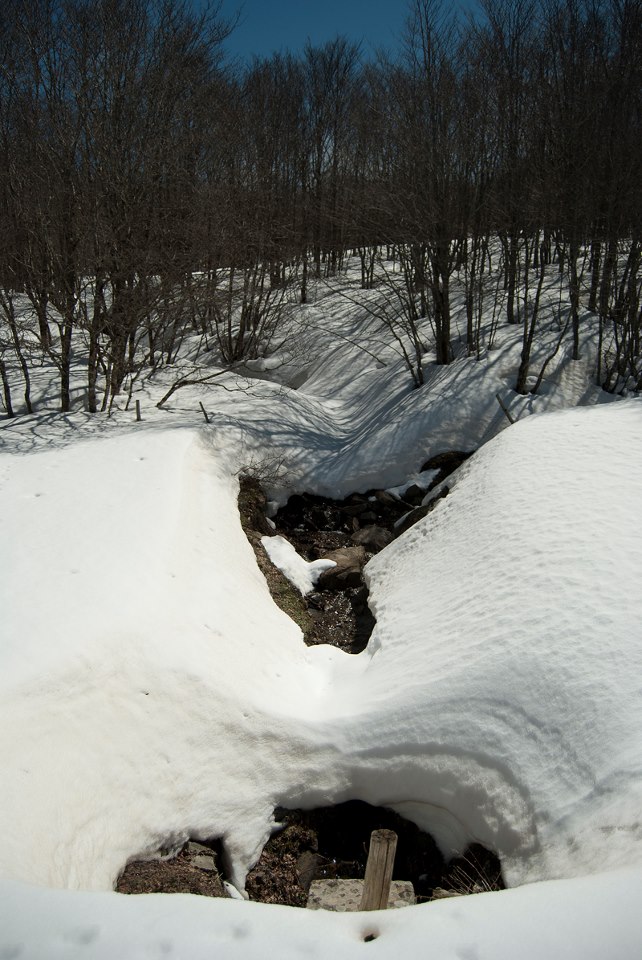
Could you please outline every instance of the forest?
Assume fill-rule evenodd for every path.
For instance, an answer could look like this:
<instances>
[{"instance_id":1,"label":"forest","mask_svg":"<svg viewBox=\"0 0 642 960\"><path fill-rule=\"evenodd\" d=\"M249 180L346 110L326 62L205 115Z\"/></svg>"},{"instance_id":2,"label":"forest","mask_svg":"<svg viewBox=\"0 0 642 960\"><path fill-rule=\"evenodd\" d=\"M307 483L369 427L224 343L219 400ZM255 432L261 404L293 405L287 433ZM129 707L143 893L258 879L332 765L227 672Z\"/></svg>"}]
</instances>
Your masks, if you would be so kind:
<instances>
[{"instance_id":1,"label":"forest","mask_svg":"<svg viewBox=\"0 0 642 960\"><path fill-rule=\"evenodd\" d=\"M253 960L309 958L407 960L640 960L642 939L642 642L642 344L642 0L408 0L400 44L371 55L348 35L246 61L232 56L235 0L0 0L0 824L0 958ZM397 834L393 879L407 891L373 903L363 896L371 837L382 828ZM258 4L282 27L284 2ZM333 5L307 5L325 27ZM316 897L316 883L329 884L335 902Z\"/></svg>"},{"instance_id":2,"label":"forest","mask_svg":"<svg viewBox=\"0 0 642 960\"><path fill-rule=\"evenodd\" d=\"M268 355L286 303L306 303L310 281L339 275L348 257L359 257L363 290L377 284L385 294L374 316L396 342L415 386L423 384L427 346L438 365L481 353L480 332L483 311L522 329L522 354L514 388L519 394L538 388L528 376L545 272L558 271L565 308L559 311L559 343L578 357L581 324L588 311L600 319L594 382L613 394L642 388L641 305L642 3L638 0L483 0L478 15L456 16L440 0L411 0L400 54L365 60L358 45L341 36L322 46L241 64L227 58L225 42L235 24L222 17L220 4L201 10L180 0L5 0L0 11L0 401L8 418L16 413L16 399L32 412L31 373L46 362L57 370L60 411L71 410L71 362L80 351L86 360L85 410L107 410L128 382L174 362L185 338L195 335L225 369ZM466 337L454 336L450 325L453 284L466 295ZM433 335L428 346L418 328L427 318Z\"/></svg>"}]
</instances>

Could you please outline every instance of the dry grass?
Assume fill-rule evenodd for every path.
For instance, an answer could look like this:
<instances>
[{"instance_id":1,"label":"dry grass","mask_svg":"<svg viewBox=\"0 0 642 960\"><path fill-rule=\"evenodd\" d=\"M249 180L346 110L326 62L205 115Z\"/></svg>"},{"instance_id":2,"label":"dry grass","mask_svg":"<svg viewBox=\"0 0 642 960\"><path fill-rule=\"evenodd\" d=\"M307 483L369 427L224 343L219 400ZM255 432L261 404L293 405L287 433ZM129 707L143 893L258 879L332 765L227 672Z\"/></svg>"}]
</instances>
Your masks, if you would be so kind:
<instances>
[{"instance_id":1,"label":"dry grass","mask_svg":"<svg viewBox=\"0 0 642 960\"><path fill-rule=\"evenodd\" d=\"M308 612L306 603L303 597L284 575L270 561L261 543L261 537L267 533L265 516L266 498L259 481L254 477L241 476L238 505L242 527L254 551L258 565L266 580L271 594L275 602L301 629L306 639L311 633L314 626L314 621Z\"/></svg>"}]
</instances>

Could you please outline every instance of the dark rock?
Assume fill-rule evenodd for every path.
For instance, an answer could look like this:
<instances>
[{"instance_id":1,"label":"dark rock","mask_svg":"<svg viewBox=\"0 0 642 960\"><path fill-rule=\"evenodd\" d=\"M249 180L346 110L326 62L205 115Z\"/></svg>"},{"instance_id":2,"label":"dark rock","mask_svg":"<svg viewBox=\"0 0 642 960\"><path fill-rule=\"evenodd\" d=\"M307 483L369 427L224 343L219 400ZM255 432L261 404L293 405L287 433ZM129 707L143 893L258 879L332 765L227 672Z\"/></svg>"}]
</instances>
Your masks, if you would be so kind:
<instances>
[{"instance_id":1,"label":"dark rock","mask_svg":"<svg viewBox=\"0 0 642 960\"><path fill-rule=\"evenodd\" d=\"M449 488L445 485L437 496L431 499L428 503L413 510L408 514L403 519L396 529L396 536L399 536L405 532L435 509L439 501L447 496L449 492Z\"/></svg>"},{"instance_id":2,"label":"dark rock","mask_svg":"<svg viewBox=\"0 0 642 960\"><path fill-rule=\"evenodd\" d=\"M379 503L388 505L392 507L398 506L398 501L393 495L388 492L384 490L377 490L372 492L372 495Z\"/></svg>"},{"instance_id":3,"label":"dark rock","mask_svg":"<svg viewBox=\"0 0 642 960\"><path fill-rule=\"evenodd\" d=\"M311 560L319 559L328 557L330 551L333 551L349 545L349 535L345 533L329 531L318 531L305 537L302 535L298 537L295 545L299 552L307 558Z\"/></svg>"},{"instance_id":4,"label":"dark rock","mask_svg":"<svg viewBox=\"0 0 642 960\"><path fill-rule=\"evenodd\" d=\"M429 487L429 491L433 489L463 464L466 460L472 456L473 451L469 452L461 451L445 451L428 459L423 465L420 472L431 470L439 470L438 475L434 478Z\"/></svg>"},{"instance_id":5,"label":"dark rock","mask_svg":"<svg viewBox=\"0 0 642 960\"><path fill-rule=\"evenodd\" d=\"M210 857L214 859L216 854L213 848L194 841L189 841L184 848L184 852L191 857L202 855Z\"/></svg>"},{"instance_id":6,"label":"dark rock","mask_svg":"<svg viewBox=\"0 0 642 960\"><path fill-rule=\"evenodd\" d=\"M296 867L299 885L308 893L312 882L316 875L319 869L320 858L318 854L310 850L306 850L297 858Z\"/></svg>"},{"instance_id":7,"label":"dark rock","mask_svg":"<svg viewBox=\"0 0 642 960\"><path fill-rule=\"evenodd\" d=\"M370 550L379 551L393 540L393 536L391 532L384 528L376 525L369 525L356 531L352 535L351 539L354 544L361 545Z\"/></svg>"},{"instance_id":8,"label":"dark rock","mask_svg":"<svg viewBox=\"0 0 642 960\"><path fill-rule=\"evenodd\" d=\"M191 841L189 841L184 849L184 853L189 857L189 861L192 866L202 870L213 872L217 872L216 857L214 850L202 844Z\"/></svg>"},{"instance_id":9,"label":"dark rock","mask_svg":"<svg viewBox=\"0 0 642 960\"><path fill-rule=\"evenodd\" d=\"M286 505L280 509L276 518L279 530L286 533L296 531L306 531L310 533L316 531L352 531L351 518L342 510L343 502L308 494L290 496Z\"/></svg>"},{"instance_id":10,"label":"dark rock","mask_svg":"<svg viewBox=\"0 0 642 960\"><path fill-rule=\"evenodd\" d=\"M366 560L366 554L364 546L351 546L332 551L325 554L325 559L336 561L336 566L322 573L319 578L318 583L319 589L330 590L342 590L348 587L355 587L360 585L362 581L362 569Z\"/></svg>"},{"instance_id":11,"label":"dark rock","mask_svg":"<svg viewBox=\"0 0 642 960\"><path fill-rule=\"evenodd\" d=\"M420 472L437 469L443 469L450 467L453 471L471 456L473 451L444 451L428 459L421 468Z\"/></svg>"},{"instance_id":12,"label":"dark rock","mask_svg":"<svg viewBox=\"0 0 642 960\"><path fill-rule=\"evenodd\" d=\"M368 509L369 504L366 502L357 502L355 503L349 503L341 507L342 512L352 517L358 516Z\"/></svg>"},{"instance_id":13,"label":"dark rock","mask_svg":"<svg viewBox=\"0 0 642 960\"><path fill-rule=\"evenodd\" d=\"M331 529L334 525L332 511L321 506L313 506L310 512L310 521L317 530L324 530Z\"/></svg>"},{"instance_id":14,"label":"dark rock","mask_svg":"<svg viewBox=\"0 0 642 960\"><path fill-rule=\"evenodd\" d=\"M408 504L415 506L420 506L426 494L426 490L420 487L416 484L413 484L407 488L403 495L403 501Z\"/></svg>"},{"instance_id":15,"label":"dark rock","mask_svg":"<svg viewBox=\"0 0 642 960\"><path fill-rule=\"evenodd\" d=\"M315 610L321 610L321 611L325 609L324 601L324 597L316 591L307 595L307 601L309 606Z\"/></svg>"},{"instance_id":16,"label":"dark rock","mask_svg":"<svg viewBox=\"0 0 642 960\"><path fill-rule=\"evenodd\" d=\"M377 490L370 493L368 500L367 508L358 518L361 526L372 523L380 526L392 528L397 520L407 511L407 505L397 497L384 490Z\"/></svg>"}]
</instances>

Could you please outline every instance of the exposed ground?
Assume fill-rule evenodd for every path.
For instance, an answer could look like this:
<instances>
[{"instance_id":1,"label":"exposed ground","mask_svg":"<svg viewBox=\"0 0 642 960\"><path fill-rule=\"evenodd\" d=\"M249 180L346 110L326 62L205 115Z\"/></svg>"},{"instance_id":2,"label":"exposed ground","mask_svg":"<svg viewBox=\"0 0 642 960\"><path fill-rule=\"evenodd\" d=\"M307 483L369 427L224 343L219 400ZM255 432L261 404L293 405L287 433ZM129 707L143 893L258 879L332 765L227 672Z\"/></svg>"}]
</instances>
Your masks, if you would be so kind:
<instances>
[{"instance_id":1,"label":"exposed ground","mask_svg":"<svg viewBox=\"0 0 642 960\"><path fill-rule=\"evenodd\" d=\"M274 518L275 529L268 523L265 514L267 500L257 479L245 476L240 478L239 509L243 528L254 549L258 564L265 576L274 600L301 628L307 645L329 643L352 654L364 650L375 623L368 606L368 595L364 581L338 589L318 589L304 598L269 560L261 543L261 536L280 534L290 541L302 557L309 561L318 559L335 550L360 544L364 546L366 561L402 532L433 509L448 490L445 485L427 504L421 502L469 457L468 452L448 451L433 457L423 465L421 472L437 471L426 490L414 485L405 491L401 499L381 489L352 495L341 501L307 494L292 496Z\"/></svg>"},{"instance_id":2,"label":"exposed ground","mask_svg":"<svg viewBox=\"0 0 642 960\"><path fill-rule=\"evenodd\" d=\"M248 875L246 889L251 900L305 908L311 882L320 879L364 879L370 834L375 829L393 829L398 837L393 879L410 880L413 884L418 902L503 888L500 863L494 855L479 845L472 845L464 855L446 864L431 836L392 811L357 801L309 811L297 810L277 810L277 820L282 826L268 841L258 862ZM215 841L209 846L189 844L173 859L132 862L119 879L116 890L122 893L188 893L216 897L225 896L220 842ZM211 860L202 854L209 849Z\"/></svg>"}]
</instances>

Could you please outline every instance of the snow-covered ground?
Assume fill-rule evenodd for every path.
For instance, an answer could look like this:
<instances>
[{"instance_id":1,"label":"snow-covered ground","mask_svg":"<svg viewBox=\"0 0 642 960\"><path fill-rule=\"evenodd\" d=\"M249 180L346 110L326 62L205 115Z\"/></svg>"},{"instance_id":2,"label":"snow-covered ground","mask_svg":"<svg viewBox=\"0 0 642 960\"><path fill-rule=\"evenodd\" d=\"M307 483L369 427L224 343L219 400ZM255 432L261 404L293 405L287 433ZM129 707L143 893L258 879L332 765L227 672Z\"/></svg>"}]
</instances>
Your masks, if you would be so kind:
<instances>
[{"instance_id":1,"label":"snow-covered ground","mask_svg":"<svg viewBox=\"0 0 642 960\"><path fill-rule=\"evenodd\" d=\"M190 388L177 392L163 412L152 406L168 382L142 387L143 423L121 410L111 418L43 412L0 423L0 770L0 876L0 957L270 957L396 955L471 958L640 957L642 860L641 535L642 401L611 402L589 383L589 337L581 361L556 358L541 397L517 397L511 390L518 360L517 332L503 332L486 358L427 368L427 385L414 391L399 359L351 304L330 293L299 313L303 320L297 362L242 391ZM338 915L187 896L124 897L110 891L127 860L196 837L222 837L237 887L269 835L275 806L323 806L352 797L392 807L433 833L446 854L476 839L499 853L510 890L385 913ZM296 489L333 495L405 483L434 452L480 448L455 477L450 494L430 515L381 552L367 567L376 630L362 655L304 645L298 627L274 605L240 525L236 505L237 473L249 464L268 478L276 502ZM497 392L520 422L510 427L496 400ZM210 427L201 420L199 399L212 415Z\"/></svg>"}]
</instances>

